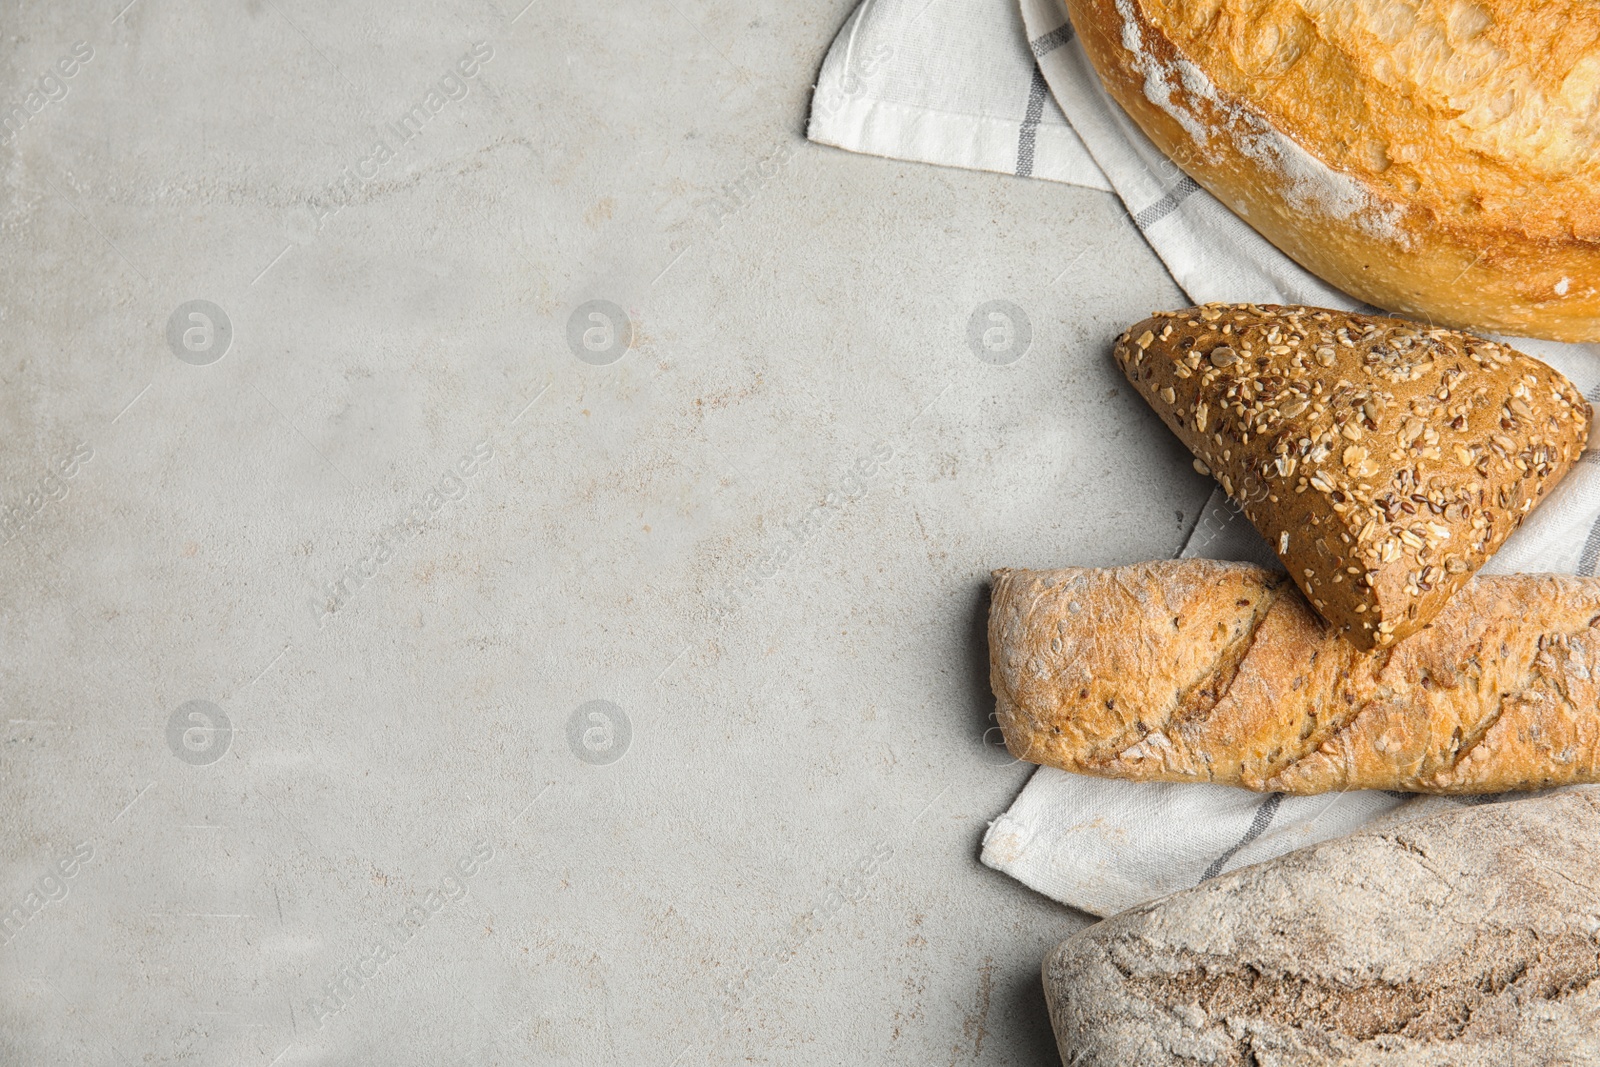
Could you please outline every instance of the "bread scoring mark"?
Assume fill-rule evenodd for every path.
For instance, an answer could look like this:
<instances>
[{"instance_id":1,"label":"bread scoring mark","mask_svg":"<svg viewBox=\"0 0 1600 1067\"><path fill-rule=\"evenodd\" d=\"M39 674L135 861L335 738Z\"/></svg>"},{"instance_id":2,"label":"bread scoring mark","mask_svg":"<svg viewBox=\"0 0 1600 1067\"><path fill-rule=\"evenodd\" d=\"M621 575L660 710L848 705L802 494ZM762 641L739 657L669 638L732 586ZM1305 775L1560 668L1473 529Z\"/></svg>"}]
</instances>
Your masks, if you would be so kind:
<instances>
[{"instance_id":1,"label":"bread scoring mark","mask_svg":"<svg viewBox=\"0 0 1600 1067\"><path fill-rule=\"evenodd\" d=\"M1308 705L1293 747L1286 756L1282 750L1274 753L1261 770L1254 772L1245 767L1245 784L1256 791L1298 792L1291 783L1293 772L1307 760L1320 754L1329 755L1347 739L1353 726L1374 705L1372 700L1358 700L1347 687L1340 701L1331 701L1326 705ZM1364 681L1377 678L1389 661L1393 649L1384 648L1363 655L1342 639L1327 643L1318 651L1336 659L1333 672L1336 677L1347 680L1361 668ZM1353 754L1345 744L1339 765L1346 769L1346 781L1322 783L1325 789L1337 788L1353 779ZM1379 698L1386 701L1393 694L1382 693ZM1290 691L1299 691L1298 678Z\"/></svg>"},{"instance_id":2,"label":"bread scoring mark","mask_svg":"<svg viewBox=\"0 0 1600 1067\"><path fill-rule=\"evenodd\" d=\"M1378 788L1453 794L1491 793L1600 779L1600 621L1595 622L1600 580L1550 576L1486 577L1467 587L1431 630L1391 649L1363 654L1318 623L1284 576L1250 565L1189 559L1102 570L997 573L990 637L994 687L1007 746L1017 757L1091 775L1149 781L1204 781L1300 795L1350 788ZM1043 651L1058 632L1068 637L1059 650Z\"/></svg>"},{"instance_id":3,"label":"bread scoring mark","mask_svg":"<svg viewBox=\"0 0 1600 1067\"><path fill-rule=\"evenodd\" d=\"M1514 604L1499 603L1476 612L1489 628L1452 661L1398 660L1392 688L1382 682L1389 659L1409 646L1384 651L1385 662L1371 670L1372 688L1357 699L1356 713L1338 726L1338 731L1260 781L1244 783L1262 791L1314 792L1351 787L1357 773L1355 747L1363 737L1393 764L1398 788L1429 793L1468 794L1512 788L1530 789L1584 778L1600 765L1600 732L1594 724L1595 699L1589 666L1595 653L1588 628L1572 632L1539 632L1517 635L1521 654L1514 657L1506 639L1505 617L1484 614L1502 610L1512 618L1527 615ZM1541 753L1535 760L1563 767L1558 778L1549 773L1508 785L1504 775L1505 764L1527 758L1502 751L1507 746L1531 744ZM1484 692L1486 681L1478 651L1487 636L1495 636L1509 678L1489 684L1497 699ZM1567 723L1580 745L1563 744L1552 728ZM1475 699L1466 702L1441 692L1469 689ZM1441 618L1441 624L1457 628L1466 622ZM1413 721L1419 703L1432 706ZM1380 733L1385 715L1391 725Z\"/></svg>"},{"instance_id":4,"label":"bread scoring mark","mask_svg":"<svg viewBox=\"0 0 1600 1067\"><path fill-rule=\"evenodd\" d=\"M1118 962L1116 952L1105 957L1120 973L1127 998L1192 1030L1237 1034L1237 1063L1255 1063L1253 1029L1237 1024L1240 1019L1268 1021L1294 1033L1334 1033L1364 1045L1370 1043L1391 1055L1400 1037L1414 1056L1423 1048L1447 1049L1460 1043L1463 1060L1477 1059L1469 1029L1494 1031L1496 1008L1505 1013L1518 1000L1554 1002L1580 997L1600 976L1600 941L1582 932L1490 927L1412 975L1397 978L1386 974L1335 978L1313 972L1267 972L1231 957L1199 954L1188 948L1161 957L1163 969L1141 968L1142 974ZM1127 938L1126 956L1143 960L1157 954L1150 945ZM1396 836L1383 838L1421 856L1422 865L1437 876L1420 849ZM1198 1005L1186 1014L1175 1009Z\"/></svg>"},{"instance_id":5,"label":"bread scoring mark","mask_svg":"<svg viewBox=\"0 0 1600 1067\"><path fill-rule=\"evenodd\" d=\"M1263 623L1287 591L1287 577L1272 574L1255 587L1256 598L1237 598L1234 607L1249 610L1233 619L1234 632L1228 643L1216 654L1207 673L1186 688L1178 691L1160 711L1160 723L1153 728L1134 723L1143 732L1137 741L1126 727L1121 736L1091 750L1082 762L1096 773L1115 772L1121 763L1153 758L1161 760L1166 770L1192 777L1200 772L1193 769L1194 756L1184 739L1185 728L1205 724L1215 708L1227 699L1239 673L1254 646ZM1180 629L1181 615L1174 615L1174 629Z\"/></svg>"}]
</instances>

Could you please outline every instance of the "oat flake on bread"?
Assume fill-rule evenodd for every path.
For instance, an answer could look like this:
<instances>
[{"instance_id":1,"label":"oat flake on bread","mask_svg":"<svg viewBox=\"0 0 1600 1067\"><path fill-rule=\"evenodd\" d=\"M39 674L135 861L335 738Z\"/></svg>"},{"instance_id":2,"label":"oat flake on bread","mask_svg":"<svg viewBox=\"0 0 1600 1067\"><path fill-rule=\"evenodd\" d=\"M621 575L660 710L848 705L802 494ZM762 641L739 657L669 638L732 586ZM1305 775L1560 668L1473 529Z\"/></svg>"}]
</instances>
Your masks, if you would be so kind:
<instances>
[{"instance_id":1,"label":"oat flake on bread","mask_svg":"<svg viewBox=\"0 0 1600 1067\"><path fill-rule=\"evenodd\" d=\"M1420 4L1389 0L1065 0L1086 52L1110 93L1152 140L1209 191L1300 264L1358 298L1438 324L1570 341L1600 341L1600 20L1600 5L1572 0L1449 0Z\"/></svg>"}]
</instances>

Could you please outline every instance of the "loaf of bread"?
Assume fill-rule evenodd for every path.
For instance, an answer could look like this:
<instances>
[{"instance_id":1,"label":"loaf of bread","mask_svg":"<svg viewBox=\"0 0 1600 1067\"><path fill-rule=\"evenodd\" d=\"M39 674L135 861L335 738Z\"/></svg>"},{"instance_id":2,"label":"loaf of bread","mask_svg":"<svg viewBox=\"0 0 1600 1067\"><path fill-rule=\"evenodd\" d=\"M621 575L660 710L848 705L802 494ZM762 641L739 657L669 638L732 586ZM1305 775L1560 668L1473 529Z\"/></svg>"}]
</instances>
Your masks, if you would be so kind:
<instances>
[{"instance_id":1,"label":"loaf of bread","mask_svg":"<svg viewBox=\"0 0 1600 1067\"><path fill-rule=\"evenodd\" d=\"M1445 325L1574 341L1600 340L1600 81L1600 6L1586 0L1460 0L1430 4L1401 0L1331 3L1326 0L1065 0L1079 39L1110 94L1149 137L1195 180L1291 257L1326 281L1377 306Z\"/></svg>"},{"instance_id":2,"label":"loaf of bread","mask_svg":"<svg viewBox=\"0 0 1600 1067\"><path fill-rule=\"evenodd\" d=\"M1341 639L1315 615L1286 577L1250 564L1176 559L1110 569L1004 570L995 572L989 624L992 684L1007 748L1019 759L1090 775L1146 781L1220 783L1261 791L1309 794L1359 788L1466 794L1533 789L1600 779L1600 579L1548 575L1478 576L1459 592L1430 627L1388 649L1363 652Z\"/></svg>"},{"instance_id":3,"label":"loaf of bread","mask_svg":"<svg viewBox=\"0 0 1600 1067\"><path fill-rule=\"evenodd\" d=\"M1426 625L1579 458L1587 438L1591 408L1571 382L1546 364L1493 341L1400 320L1300 307L1210 305L1161 314L1131 327L1114 345L1114 357L1130 381L1236 502L1273 547L1318 612L1362 649L1389 645Z\"/></svg>"}]
</instances>

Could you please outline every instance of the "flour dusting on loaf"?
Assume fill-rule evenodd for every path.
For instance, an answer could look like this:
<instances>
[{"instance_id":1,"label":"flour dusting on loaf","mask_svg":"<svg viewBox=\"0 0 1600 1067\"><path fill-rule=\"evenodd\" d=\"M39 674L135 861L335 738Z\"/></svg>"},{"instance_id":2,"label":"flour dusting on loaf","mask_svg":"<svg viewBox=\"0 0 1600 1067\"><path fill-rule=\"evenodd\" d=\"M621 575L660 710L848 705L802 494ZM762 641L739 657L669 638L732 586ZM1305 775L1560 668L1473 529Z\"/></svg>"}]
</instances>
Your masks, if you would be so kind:
<instances>
[{"instance_id":1,"label":"flour dusting on loaf","mask_svg":"<svg viewBox=\"0 0 1600 1067\"><path fill-rule=\"evenodd\" d=\"M1142 90L1146 98L1177 121L1196 142L1203 146L1209 142L1210 132L1205 122L1190 109L1181 105L1175 98L1176 90L1170 79L1170 71L1154 58L1144 44L1139 22L1133 17L1132 0L1116 0L1117 11L1123 16L1122 45L1131 54L1134 67L1143 77ZM1209 88L1209 80L1191 65L1187 65L1194 84L1185 88L1192 93L1199 92L1202 85Z\"/></svg>"},{"instance_id":2,"label":"flour dusting on loaf","mask_svg":"<svg viewBox=\"0 0 1600 1067\"><path fill-rule=\"evenodd\" d=\"M1221 94L1200 66L1180 56L1167 61L1145 46L1139 21L1134 17L1133 0L1115 0L1123 22L1122 41L1143 77L1144 97L1174 118L1201 147L1210 145L1215 117L1223 120L1214 131L1230 140L1234 149L1280 179L1283 193L1296 210L1323 212L1341 220L1350 220L1375 237L1406 243L1412 238L1400 225L1401 206L1378 201L1358 180L1327 165L1240 102ZM1190 98L1210 104L1210 113L1204 116L1184 102ZM1174 74L1182 92L1173 85Z\"/></svg>"},{"instance_id":3,"label":"flour dusting on loaf","mask_svg":"<svg viewBox=\"0 0 1600 1067\"><path fill-rule=\"evenodd\" d=\"M1600 340L1600 134L1600 5L1569 0L1465 0L1423 5L1391 0L1065 0L1083 46L1110 93L1142 129L1197 181L1305 267L1360 299L1440 324L1569 340Z\"/></svg>"}]
</instances>

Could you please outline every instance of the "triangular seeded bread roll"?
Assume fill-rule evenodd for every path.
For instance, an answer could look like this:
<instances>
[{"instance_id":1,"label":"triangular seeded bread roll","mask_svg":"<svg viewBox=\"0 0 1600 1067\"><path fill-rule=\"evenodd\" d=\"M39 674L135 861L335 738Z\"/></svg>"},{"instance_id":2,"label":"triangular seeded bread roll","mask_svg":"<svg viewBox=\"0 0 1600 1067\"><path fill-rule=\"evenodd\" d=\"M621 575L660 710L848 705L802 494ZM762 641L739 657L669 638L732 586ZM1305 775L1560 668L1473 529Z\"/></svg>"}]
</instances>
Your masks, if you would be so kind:
<instances>
[{"instance_id":1,"label":"triangular seeded bread roll","mask_svg":"<svg viewBox=\"0 0 1600 1067\"><path fill-rule=\"evenodd\" d=\"M1493 341L1395 319L1292 306L1209 305L1159 314L1132 327L1114 345L1114 357L1132 384L1197 457L1197 467L1214 475L1270 544L1318 612L1360 648L1385 647L1427 625L1579 457L1587 439L1591 409L1569 380L1544 363Z\"/></svg>"}]
</instances>

